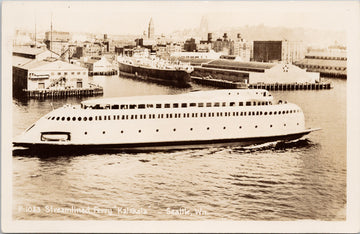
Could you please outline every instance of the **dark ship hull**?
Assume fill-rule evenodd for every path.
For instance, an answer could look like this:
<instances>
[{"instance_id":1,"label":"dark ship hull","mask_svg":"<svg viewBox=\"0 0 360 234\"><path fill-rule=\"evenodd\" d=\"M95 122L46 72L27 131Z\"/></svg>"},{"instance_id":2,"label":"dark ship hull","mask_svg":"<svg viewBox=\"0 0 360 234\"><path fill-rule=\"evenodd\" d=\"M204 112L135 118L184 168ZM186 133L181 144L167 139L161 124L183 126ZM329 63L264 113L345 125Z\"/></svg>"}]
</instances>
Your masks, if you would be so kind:
<instances>
[{"instance_id":1,"label":"dark ship hull","mask_svg":"<svg viewBox=\"0 0 360 234\"><path fill-rule=\"evenodd\" d=\"M120 74L140 79L153 81L176 86L179 87L189 87L191 78L190 77L190 73L186 71L182 70L168 69L162 69L147 67L137 66L123 63L119 62L119 70Z\"/></svg>"}]
</instances>

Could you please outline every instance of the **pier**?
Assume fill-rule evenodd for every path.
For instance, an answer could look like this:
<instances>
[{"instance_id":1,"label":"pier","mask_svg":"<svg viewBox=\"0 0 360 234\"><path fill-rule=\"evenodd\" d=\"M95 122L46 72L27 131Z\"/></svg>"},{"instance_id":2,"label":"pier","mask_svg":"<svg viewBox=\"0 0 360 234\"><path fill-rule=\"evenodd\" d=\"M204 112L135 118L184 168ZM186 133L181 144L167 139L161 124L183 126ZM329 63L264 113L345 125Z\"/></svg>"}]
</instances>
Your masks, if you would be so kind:
<instances>
[{"instance_id":1,"label":"pier","mask_svg":"<svg viewBox=\"0 0 360 234\"><path fill-rule=\"evenodd\" d=\"M331 83L327 82L313 83L262 83L250 84L246 84L242 82L233 82L224 80L204 78L200 77L192 77L191 78L193 82L200 84L221 88L236 89L244 88L255 89L265 89L270 91L275 90L275 91L280 90L324 90L331 89Z\"/></svg>"},{"instance_id":2,"label":"pier","mask_svg":"<svg viewBox=\"0 0 360 234\"><path fill-rule=\"evenodd\" d=\"M202 84L204 85L216 87L220 88L233 89L247 88L247 86L245 83L241 82L235 82L224 80L216 79L212 79L200 77L191 76L191 81L198 84Z\"/></svg>"},{"instance_id":3,"label":"pier","mask_svg":"<svg viewBox=\"0 0 360 234\"><path fill-rule=\"evenodd\" d=\"M102 95L103 93L103 88L101 87L95 87L97 88L79 89L74 89L54 90L24 90L28 98L39 98L58 97L79 96L89 96Z\"/></svg>"}]
</instances>

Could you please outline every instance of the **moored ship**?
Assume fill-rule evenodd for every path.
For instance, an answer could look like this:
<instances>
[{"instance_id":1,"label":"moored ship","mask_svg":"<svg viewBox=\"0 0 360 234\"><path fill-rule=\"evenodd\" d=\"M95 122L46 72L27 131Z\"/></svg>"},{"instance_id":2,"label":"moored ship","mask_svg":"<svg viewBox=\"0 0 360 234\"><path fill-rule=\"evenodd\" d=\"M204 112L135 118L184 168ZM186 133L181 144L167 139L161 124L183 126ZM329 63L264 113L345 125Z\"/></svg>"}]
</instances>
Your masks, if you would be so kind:
<instances>
[{"instance_id":1,"label":"moored ship","mask_svg":"<svg viewBox=\"0 0 360 234\"><path fill-rule=\"evenodd\" d=\"M189 87L191 79L189 74L193 71L193 67L188 64L180 63L171 63L167 61L160 59L156 58L136 57L125 57L119 56L117 61L119 66L119 73L123 75L129 76L146 80L154 81L179 87Z\"/></svg>"},{"instance_id":2,"label":"moored ship","mask_svg":"<svg viewBox=\"0 0 360 234\"><path fill-rule=\"evenodd\" d=\"M14 140L13 145L38 149L48 149L52 150L57 148L70 149L74 148L87 150L92 149L145 150L179 149L192 147L197 148L210 144L242 146L280 140L293 140L301 137L317 129L306 129L304 115L300 107L294 104L283 102L273 103L273 98L267 90L258 90L240 89L238 90L223 90L199 91L175 95L162 95L131 97L127 97L87 100L76 106L67 105L45 115Z\"/></svg>"}]
</instances>

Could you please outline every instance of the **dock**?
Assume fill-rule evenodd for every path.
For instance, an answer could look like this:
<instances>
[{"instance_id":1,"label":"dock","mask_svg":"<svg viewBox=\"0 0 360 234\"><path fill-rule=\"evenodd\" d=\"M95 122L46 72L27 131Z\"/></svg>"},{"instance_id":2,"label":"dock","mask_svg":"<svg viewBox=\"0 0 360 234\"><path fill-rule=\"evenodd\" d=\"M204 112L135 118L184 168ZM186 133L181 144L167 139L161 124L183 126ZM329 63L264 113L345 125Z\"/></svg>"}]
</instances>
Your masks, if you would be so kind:
<instances>
[{"instance_id":1,"label":"dock","mask_svg":"<svg viewBox=\"0 0 360 234\"><path fill-rule=\"evenodd\" d=\"M43 90L24 90L28 98L40 98L59 97L80 96L91 96L102 95L103 93L103 88L101 87L95 87L97 88L78 89L74 89L54 90L47 89Z\"/></svg>"},{"instance_id":2,"label":"dock","mask_svg":"<svg viewBox=\"0 0 360 234\"><path fill-rule=\"evenodd\" d=\"M245 83L241 82L234 82L225 80L215 79L211 79L203 77L199 77L191 76L191 81L195 83L204 85L222 88L231 89L236 89L247 88L247 86Z\"/></svg>"},{"instance_id":3,"label":"dock","mask_svg":"<svg viewBox=\"0 0 360 234\"><path fill-rule=\"evenodd\" d=\"M282 91L289 90L324 90L331 89L332 87L330 82L308 83L262 83L250 84L246 84L242 82L235 82L224 80L216 79L212 79L192 76L191 78L194 83L216 87L220 88L235 89L247 88L252 89L265 89L271 91L284 90Z\"/></svg>"}]
</instances>

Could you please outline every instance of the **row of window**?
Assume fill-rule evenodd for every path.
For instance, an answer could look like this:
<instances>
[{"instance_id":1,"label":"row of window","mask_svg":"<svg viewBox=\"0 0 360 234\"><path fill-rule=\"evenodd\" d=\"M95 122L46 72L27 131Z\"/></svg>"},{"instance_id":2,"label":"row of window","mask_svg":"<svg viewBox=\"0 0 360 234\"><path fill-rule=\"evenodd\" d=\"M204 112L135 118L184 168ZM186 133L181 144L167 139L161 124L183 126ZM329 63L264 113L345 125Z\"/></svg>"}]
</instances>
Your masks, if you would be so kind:
<instances>
[{"instance_id":1,"label":"row of window","mask_svg":"<svg viewBox=\"0 0 360 234\"><path fill-rule=\"evenodd\" d=\"M57 75L68 75L68 72L57 72ZM71 72L70 71L71 75L75 75L75 72ZM82 73L80 72L76 72L77 75L80 75ZM51 75L54 75L56 73L52 72L51 71ZM82 72L83 75L87 74L85 73L87 72Z\"/></svg>"},{"instance_id":2,"label":"row of window","mask_svg":"<svg viewBox=\"0 0 360 234\"><path fill-rule=\"evenodd\" d=\"M305 58L312 59L318 59L333 60L347 60L347 58L345 57L341 57L325 56L314 56L306 55Z\"/></svg>"},{"instance_id":3,"label":"row of window","mask_svg":"<svg viewBox=\"0 0 360 234\"><path fill-rule=\"evenodd\" d=\"M173 128L172 131L175 132L178 130L175 128ZM189 128L189 131L193 131L195 129L193 128ZM140 129L139 128L138 133L142 133L142 130ZM210 127L206 127L206 130L210 130L211 129ZM123 134L124 134L124 130L121 130L120 133ZM227 129L224 125L222 129L225 130ZM160 130L158 129L156 129L155 132L160 132ZM268 126L271 128L274 126L271 124ZM254 128L258 128L258 125L254 125ZM89 133L86 131L83 133L86 135ZM102 131L102 134L106 134L106 131ZM239 129L243 129L242 126L239 126ZM288 126L286 125L288 124L283 124L284 127ZM299 125L299 123L296 124Z\"/></svg>"},{"instance_id":4,"label":"row of window","mask_svg":"<svg viewBox=\"0 0 360 234\"><path fill-rule=\"evenodd\" d=\"M345 71L346 69L346 67L337 67L327 66L313 65L309 65L303 64L305 65L300 65L300 67L311 68L326 69L330 70L333 69L341 71L341 70Z\"/></svg>"},{"instance_id":5,"label":"row of window","mask_svg":"<svg viewBox=\"0 0 360 234\"><path fill-rule=\"evenodd\" d=\"M179 113L157 114L145 114L135 115L137 114L131 115L111 115L83 117L70 117L50 116L46 119L52 120L63 121L67 120L68 121L91 121L96 120L94 121L107 120L113 120L144 119L148 119L179 118L187 118L210 117L217 117L242 116L269 115L273 115L290 114L300 112L299 108L298 110L294 110L272 111L259 111L237 112L211 112L205 113L207 112L199 113Z\"/></svg>"},{"instance_id":6,"label":"row of window","mask_svg":"<svg viewBox=\"0 0 360 234\"><path fill-rule=\"evenodd\" d=\"M99 104L93 105L94 106L89 105L81 104L82 109L136 109L157 108L177 108L198 107L224 107L228 106L232 107L237 106L247 106L268 105L272 105L272 103L268 101L258 101L260 102L252 101L248 101L246 102L228 102L230 103L224 102L217 102L211 103L213 102L201 103L176 103L154 104L120 104L122 105L116 104L112 104L114 105L107 104L103 106Z\"/></svg>"}]
</instances>

